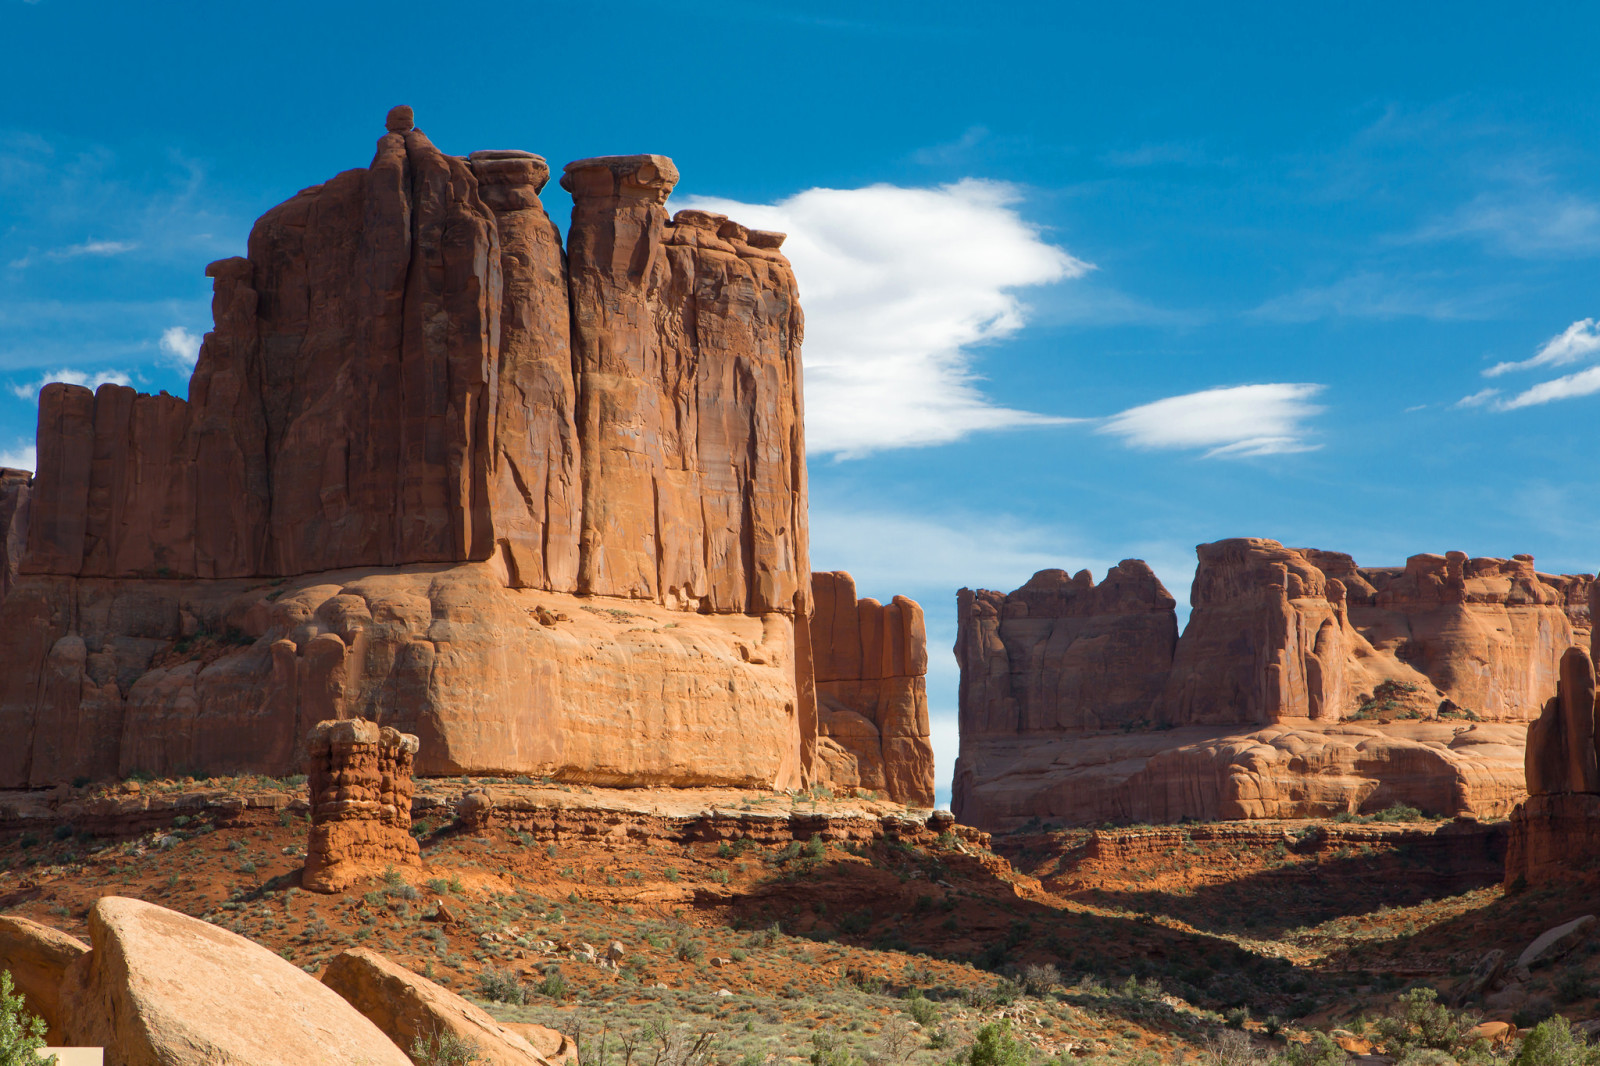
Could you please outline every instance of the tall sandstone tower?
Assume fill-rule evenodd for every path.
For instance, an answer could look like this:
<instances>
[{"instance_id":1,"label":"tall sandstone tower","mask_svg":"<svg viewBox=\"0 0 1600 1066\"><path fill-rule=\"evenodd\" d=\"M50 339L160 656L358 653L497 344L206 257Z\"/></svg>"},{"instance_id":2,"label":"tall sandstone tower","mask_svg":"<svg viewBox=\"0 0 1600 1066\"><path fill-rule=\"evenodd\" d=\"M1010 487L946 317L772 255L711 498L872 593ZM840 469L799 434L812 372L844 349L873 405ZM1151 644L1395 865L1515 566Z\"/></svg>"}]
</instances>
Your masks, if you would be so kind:
<instances>
[{"instance_id":1,"label":"tall sandstone tower","mask_svg":"<svg viewBox=\"0 0 1600 1066\"><path fill-rule=\"evenodd\" d=\"M790 788L817 782L801 358L803 319L781 234L750 230L717 214L664 208L679 173L662 155L602 157L568 164L561 181L575 201L567 248L539 198L550 172L542 157L518 150L445 155L396 107L371 164L304 190L257 221L245 256L212 263L214 329L203 342L187 400L114 386L47 385L40 397L37 476L0 473L4 560L0 582L0 726L0 788L149 772L296 772L312 724L359 716L419 737L418 773L543 773L601 784L714 784Z\"/></svg>"}]
</instances>

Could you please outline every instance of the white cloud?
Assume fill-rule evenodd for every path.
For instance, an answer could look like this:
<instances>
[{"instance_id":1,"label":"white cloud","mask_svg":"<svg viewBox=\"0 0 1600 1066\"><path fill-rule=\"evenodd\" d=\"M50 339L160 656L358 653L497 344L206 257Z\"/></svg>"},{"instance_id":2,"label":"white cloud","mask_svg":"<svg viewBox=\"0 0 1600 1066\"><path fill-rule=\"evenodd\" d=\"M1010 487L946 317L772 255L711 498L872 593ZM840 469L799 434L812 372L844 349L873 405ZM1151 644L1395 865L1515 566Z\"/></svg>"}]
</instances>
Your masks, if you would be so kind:
<instances>
[{"instance_id":1,"label":"white cloud","mask_svg":"<svg viewBox=\"0 0 1600 1066\"><path fill-rule=\"evenodd\" d=\"M1515 371L1546 366L1559 366L1581 361L1600 351L1600 331L1594 318L1586 318L1572 324L1560 334L1550 340L1530 359L1518 362L1502 362L1484 371L1484 376L1492 377Z\"/></svg>"},{"instance_id":2,"label":"white cloud","mask_svg":"<svg viewBox=\"0 0 1600 1066\"><path fill-rule=\"evenodd\" d=\"M1133 446L1142 448L1207 449L1204 457L1246 457L1309 451L1321 447L1304 440L1308 430L1304 423L1324 409L1307 402L1324 389L1323 385L1275 383L1216 388L1160 400L1123 411L1107 420L1096 432L1117 435Z\"/></svg>"},{"instance_id":3,"label":"white cloud","mask_svg":"<svg viewBox=\"0 0 1600 1066\"><path fill-rule=\"evenodd\" d=\"M105 257L124 254L137 248L137 244L133 242L107 241L90 241L57 250L49 253L50 257L56 259L70 259L84 256Z\"/></svg>"},{"instance_id":4,"label":"white cloud","mask_svg":"<svg viewBox=\"0 0 1600 1066\"><path fill-rule=\"evenodd\" d=\"M1375 273L1359 273L1325 285L1302 288L1267 300L1249 313L1254 317L1270 321L1296 323L1311 322L1334 317L1356 317L1386 319L1413 317L1445 321L1486 318L1493 314L1493 307L1499 294L1491 292L1452 293L1438 286L1432 277L1407 278Z\"/></svg>"},{"instance_id":5,"label":"white cloud","mask_svg":"<svg viewBox=\"0 0 1600 1066\"><path fill-rule=\"evenodd\" d=\"M37 471L37 451L35 446L19 440L14 447L0 452L0 467Z\"/></svg>"},{"instance_id":6,"label":"white cloud","mask_svg":"<svg viewBox=\"0 0 1600 1066\"><path fill-rule=\"evenodd\" d=\"M855 457L877 450L947 443L977 431L1072 421L997 406L984 397L972 365L974 347L1011 336L1023 326L1027 313L1015 290L1082 276L1093 266L1046 242L1017 212L1018 190L1004 183L969 179L935 188L902 188L883 184L857 189L809 189L772 205L753 205L706 197L688 197L684 205L730 215L742 224L789 233L784 249L799 278L806 319L807 452Z\"/></svg>"},{"instance_id":7,"label":"white cloud","mask_svg":"<svg viewBox=\"0 0 1600 1066\"><path fill-rule=\"evenodd\" d=\"M1496 409L1501 411L1517 409L1561 400L1590 395L1600 392L1600 365L1535 385L1521 393L1497 404Z\"/></svg>"},{"instance_id":8,"label":"white cloud","mask_svg":"<svg viewBox=\"0 0 1600 1066\"><path fill-rule=\"evenodd\" d=\"M40 390L46 385L53 382L63 382L97 389L100 385L108 383L127 386L132 384L131 378L121 371L109 370L89 372L66 369L62 369L46 374L36 381L28 383L11 385L11 390L15 395L24 400L36 400Z\"/></svg>"},{"instance_id":9,"label":"white cloud","mask_svg":"<svg viewBox=\"0 0 1600 1066\"><path fill-rule=\"evenodd\" d=\"M160 341L160 348L164 356L172 363L186 370L193 370L197 361L202 337L182 327L174 327L164 329Z\"/></svg>"},{"instance_id":10,"label":"white cloud","mask_svg":"<svg viewBox=\"0 0 1600 1066\"><path fill-rule=\"evenodd\" d=\"M1454 406L1460 408L1469 408L1487 406L1496 397L1500 394L1501 390L1497 388L1486 388L1475 393L1462 398Z\"/></svg>"}]
</instances>

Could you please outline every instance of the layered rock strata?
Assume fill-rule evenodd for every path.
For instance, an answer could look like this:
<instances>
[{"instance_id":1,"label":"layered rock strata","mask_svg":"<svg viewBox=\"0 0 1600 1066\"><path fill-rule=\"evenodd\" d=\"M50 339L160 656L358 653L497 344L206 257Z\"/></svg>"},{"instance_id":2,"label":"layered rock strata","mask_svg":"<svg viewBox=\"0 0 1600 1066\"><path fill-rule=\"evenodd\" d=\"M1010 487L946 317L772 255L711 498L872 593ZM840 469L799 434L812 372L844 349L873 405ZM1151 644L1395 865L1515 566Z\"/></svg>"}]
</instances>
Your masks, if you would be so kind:
<instances>
[{"instance_id":1,"label":"layered rock strata","mask_svg":"<svg viewBox=\"0 0 1600 1066\"><path fill-rule=\"evenodd\" d=\"M854 580L846 571L812 573L815 610L810 627L819 717L819 778L833 787L882 791L894 800L927 808L934 804L934 773L926 691L927 651L923 610L916 602L899 595L886 605L870 598L857 598Z\"/></svg>"},{"instance_id":2,"label":"layered rock strata","mask_svg":"<svg viewBox=\"0 0 1600 1066\"><path fill-rule=\"evenodd\" d=\"M395 866L420 865L420 849L412 834L413 761L418 749L417 737L361 719L321 721L309 734L307 771L311 819L302 886L311 891L336 892L363 876Z\"/></svg>"},{"instance_id":3,"label":"layered rock strata","mask_svg":"<svg viewBox=\"0 0 1600 1066\"><path fill-rule=\"evenodd\" d=\"M1525 763L1528 797L1512 813L1505 879L1508 886L1518 882L1533 884L1600 871L1600 706L1597 702L1595 673L1590 654L1582 647L1571 647L1562 658L1558 693L1546 703L1538 719L1528 725Z\"/></svg>"},{"instance_id":4,"label":"layered rock strata","mask_svg":"<svg viewBox=\"0 0 1600 1066\"><path fill-rule=\"evenodd\" d=\"M423 738L418 773L527 773L598 782L797 787L811 780L817 732L806 616L810 612L800 351L803 321L780 234L749 230L717 214L665 211L677 171L665 156L608 157L569 163L562 180L575 201L567 250L538 196L550 173L542 157L519 151L442 152L397 108L370 164L304 190L257 221L245 256L212 263L214 329L205 336L187 400L114 386L47 385L40 397L37 476L0 473L1 590L0 787L33 787L134 773L294 773L306 756L302 740L316 721L362 716Z\"/></svg>"},{"instance_id":5,"label":"layered rock strata","mask_svg":"<svg viewBox=\"0 0 1600 1066\"><path fill-rule=\"evenodd\" d=\"M1273 540L1235 539L1199 546L1189 624L1177 638L1174 600L1141 562L1124 561L1096 588L1087 573L1042 572L1013 594L963 590L958 595L962 751L955 777L956 813L973 824L1000 829L1034 817L1079 823L1118 819L1320 816L1406 802L1440 814L1506 815L1522 794L1521 729L1553 686L1562 649L1589 636L1591 576L1539 574L1530 556L1474 560L1459 552L1411 557L1404 568L1363 568L1341 553L1284 547Z\"/></svg>"}]
</instances>

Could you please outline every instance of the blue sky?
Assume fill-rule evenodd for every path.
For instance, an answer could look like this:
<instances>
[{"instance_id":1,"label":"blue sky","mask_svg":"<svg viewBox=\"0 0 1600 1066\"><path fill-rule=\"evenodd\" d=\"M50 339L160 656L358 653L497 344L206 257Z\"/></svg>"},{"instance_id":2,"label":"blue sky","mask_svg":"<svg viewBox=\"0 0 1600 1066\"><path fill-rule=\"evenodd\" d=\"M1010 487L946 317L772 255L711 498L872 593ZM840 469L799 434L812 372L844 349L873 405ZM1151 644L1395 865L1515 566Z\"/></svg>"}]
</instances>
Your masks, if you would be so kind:
<instances>
[{"instance_id":1,"label":"blue sky","mask_svg":"<svg viewBox=\"0 0 1600 1066\"><path fill-rule=\"evenodd\" d=\"M411 4L135 5L0 1L0 452L24 461L43 379L112 380L184 394L193 347L209 323L207 261L241 252L253 218L302 187L368 161L387 107L404 101L445 151L512 146L545 153L554 166L587 155L650 151L672 155L684 176L673 202L736 204L735 218L787 229L807 311L814 566L852 569L867 595L913 594L929 609L932 701L942 784L954 757L953 591L961 585L1013 588L1040 566L1103 569L1125 556L1146 557L1183 603L1198 542L1242 534L1348 551L1367 564L1397 563L1415 551L1532 552L1545 570L1595 570L1594 430L1600 418L1600 121L1592 50L1600 9L1571 4L1517 12L1506 5L866 4L503 5L477 9ZM570 205L552 185L546 204L563 223Z\"/></svg>"}]
</instances>

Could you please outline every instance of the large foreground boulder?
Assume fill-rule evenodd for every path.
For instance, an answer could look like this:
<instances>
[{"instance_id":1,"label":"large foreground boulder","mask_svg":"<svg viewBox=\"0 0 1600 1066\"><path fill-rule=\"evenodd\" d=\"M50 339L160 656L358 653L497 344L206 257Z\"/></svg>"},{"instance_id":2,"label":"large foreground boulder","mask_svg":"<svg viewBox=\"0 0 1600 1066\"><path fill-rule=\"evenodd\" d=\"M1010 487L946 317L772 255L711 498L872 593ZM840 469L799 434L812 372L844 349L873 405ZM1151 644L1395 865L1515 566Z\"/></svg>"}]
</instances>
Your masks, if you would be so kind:
<instances>
[{"instance_id":1,"label":"large foreground boulder","mask_svg":"<svg viewBox=\"0 0 1600 1066\"><path fill-rule=\"evenodd\" d=\"M330 989L270 951L238 935L156 905L116 896L99 899L88 915L92 951L77 958L68 972L59 996L66 1040L72 1044L105 1047L107 1061L123 1066L213 1066L222 1062L257 1066L409 1066L410 1060L386 1035Z\"/></svg>"},{"instance_id":2,"label":"large foreground boulder","mask_svg":"<svg viewBox=\"0 0 1600 1066\"><path fill-rule=\"evenodd\" d=\"M346 1000L397 1044L405 1049L447 1033L478 1048L478 1060L488 1066L549 1066L545 1058L522 1036L501 1025L493 1017L460 996L370 950L359 948L345 951L330 962L322 978L324 984Z\"/></svg>"},{"instance_id":3,"label":"large foreground boulder","mask_svg":"<svg viewBox=\"0 0 1600 1066\"><path fill-rule=\"evenodd\" d=\"M11 972L16 990L24 997L27 1010L43 1019L48 1027L46 1037L48 1044L62 1044L60 989L69 967L91 949L69 934L24 918L7 916L0 918L0 969Z\"/></svg>"}]
</instances>

